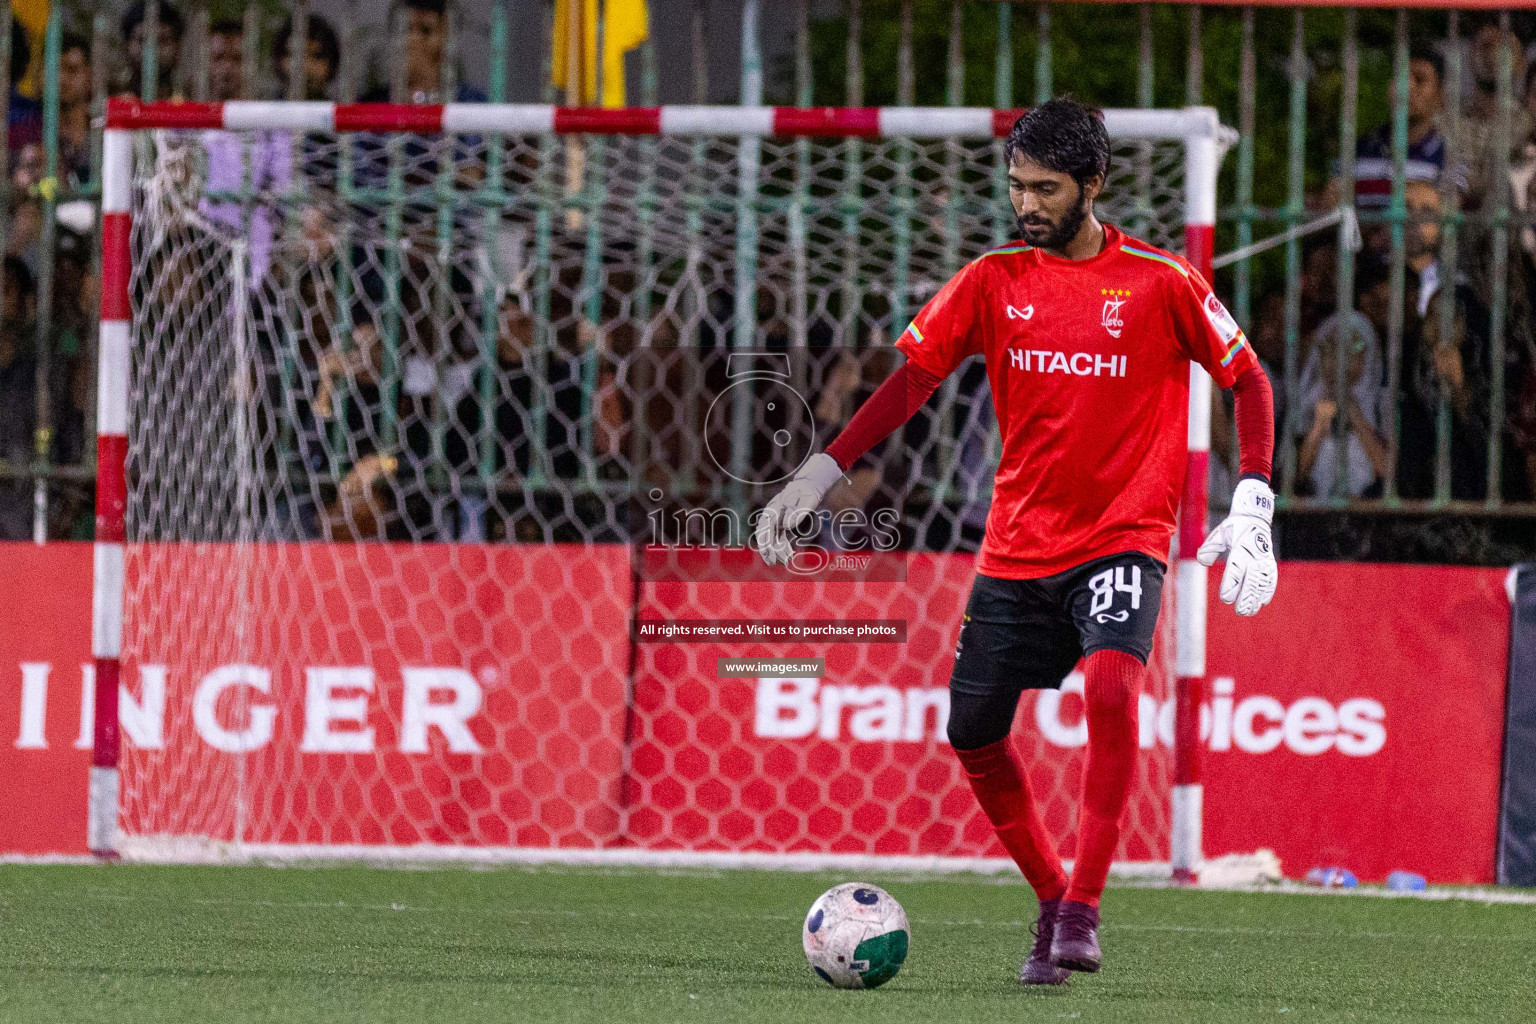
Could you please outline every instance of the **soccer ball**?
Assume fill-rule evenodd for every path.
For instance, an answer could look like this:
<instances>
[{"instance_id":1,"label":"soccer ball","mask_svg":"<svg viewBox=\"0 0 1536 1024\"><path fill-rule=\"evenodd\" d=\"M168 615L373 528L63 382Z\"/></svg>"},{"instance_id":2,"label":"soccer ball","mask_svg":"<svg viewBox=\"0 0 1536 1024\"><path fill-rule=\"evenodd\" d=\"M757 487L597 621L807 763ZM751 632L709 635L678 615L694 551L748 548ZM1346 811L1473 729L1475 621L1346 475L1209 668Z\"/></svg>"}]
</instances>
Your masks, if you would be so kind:
<instances>
[{"instance_id":1,"label":"soccer ball","mask_svg":"<svg viewBox=\"0 0 1536 1024\"><path fill-rule=\"evenodd\" d=\"M850 989L879 987L896 975L908 953L910 933L906 915L899 903L880 887L857 882L838 885L822 894L810 908L802 932L803 948L812 968L827 983L838 988Z\"/></svg>"}]
</instances>

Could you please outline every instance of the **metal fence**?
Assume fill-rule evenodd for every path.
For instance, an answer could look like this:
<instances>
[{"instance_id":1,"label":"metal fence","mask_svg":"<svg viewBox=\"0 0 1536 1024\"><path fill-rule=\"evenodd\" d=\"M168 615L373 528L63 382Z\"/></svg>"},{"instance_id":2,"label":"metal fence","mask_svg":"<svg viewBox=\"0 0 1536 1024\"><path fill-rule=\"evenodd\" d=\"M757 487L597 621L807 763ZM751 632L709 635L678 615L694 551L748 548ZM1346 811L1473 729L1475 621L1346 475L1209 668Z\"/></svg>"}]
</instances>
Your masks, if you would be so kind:
<instances>
[{"instance_id":1,"label":"metal fence","mask_svg":"<svg viewBox=\"0 0 1536 1024\"><path fill-rule=\"evenodd\" d=\"M613 67L623 67L627 103L708 102L733 78L740 103L1020 105L1066 91L1106 106L1215 105L1241 137L1222 174L1217 284L1248 331L1277 388L1277 483L1285 519L1313 533L1312 553L1498 561L1527 547L1525 520L1536 512L1536 349L1529 312L1536 285L1536 244L1528 198L1536 168L1526 56L1536 25L1526 12L968 2L960 0L855 0L761 4L756 0L651 0L649 32L618 65L600 61L593 83L553 58L562 30L576 43L554 0L404 1L381 14L354 3L53 6L44 31L10 32L10 4L0 4L0 46L34 55L13 99L1 157L0 233L7 243L5 300L0 317L0 499L0 537L89 536L93 468L94 208L100 164L99 119L107 94L203 99L281 97L440 102L445 98L596 102ZM1212 499L1224 502L1237 457L1231 421L1216 402Z\"/></svg>"}]
</instances>

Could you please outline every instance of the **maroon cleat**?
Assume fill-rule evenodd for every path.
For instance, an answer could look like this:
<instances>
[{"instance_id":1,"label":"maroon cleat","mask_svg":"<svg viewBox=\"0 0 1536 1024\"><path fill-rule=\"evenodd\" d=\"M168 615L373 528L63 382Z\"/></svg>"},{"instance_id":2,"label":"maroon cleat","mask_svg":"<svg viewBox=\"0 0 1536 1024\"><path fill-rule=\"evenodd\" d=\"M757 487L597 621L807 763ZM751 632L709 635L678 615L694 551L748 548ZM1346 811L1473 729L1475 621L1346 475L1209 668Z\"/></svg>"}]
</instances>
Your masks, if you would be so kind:
<instances>
[{"instance_id":1,"label":"maroon cleat","mask_svg":"<svg viewBox=\"0 0 1536 1024\"><path fill-rule=\"evenodd\" d=\"M1050 948L1050 961L1060 968L1082 972L1098 972L1101 965L1101 953L1097 938L1099 915L1098 909L1076 901L1063 901L1056 915L1053 939Z\"/></svg>"},{"instance_id":2,"label":"maroon cleat","mask_svg":"<svg viewBox=\"0 0 1536 1024\"><path fill-rule=\"evenodd\" d=\"M1070 972L1052 963L1053 938L1061 901L1059 898L1054 900L1041 902L1039 918L1031 930L1036 938L1030 953L1020 970L1019 980L1021 985L1062 985L1068 983Z\"/></svg>"}]
</instances>

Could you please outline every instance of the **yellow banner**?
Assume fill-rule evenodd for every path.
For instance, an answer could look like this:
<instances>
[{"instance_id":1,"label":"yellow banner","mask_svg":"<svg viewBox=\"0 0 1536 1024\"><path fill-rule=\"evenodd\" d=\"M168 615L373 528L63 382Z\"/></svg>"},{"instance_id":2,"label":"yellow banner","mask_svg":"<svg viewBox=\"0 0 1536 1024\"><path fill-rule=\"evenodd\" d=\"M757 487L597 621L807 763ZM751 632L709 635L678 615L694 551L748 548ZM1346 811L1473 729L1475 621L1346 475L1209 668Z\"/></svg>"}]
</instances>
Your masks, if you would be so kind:
<instances>
[{"instance_id":1,"label":"yellow banner","mask_svg":"<svg viewBox=\"0 0 1536 1024\"><path fill-rule=\"evenodd\" d=\"M552 79L554 86L566 91L566 105L616 107L626 106L624 54L641 44L648 37L648 14L646 0L608 0L604 5L602 79L603 84L601 102L597 98L597 31L599 16L599 0L556 0L553 37Z\"/></svg>"},{"instance_id":2,"label":"yellow banner","mask_svg":"<svg viewBox=\"0 0 1536 1024\"><path fill-rule=\"evenodd\" d=\"M44 46L46 26L49 10L49 0L12 0L13 19L25 28L30 49L30 63L18 86L18 93L35 98L40 97L44 63Z\"/></svg>"}]
</instances>

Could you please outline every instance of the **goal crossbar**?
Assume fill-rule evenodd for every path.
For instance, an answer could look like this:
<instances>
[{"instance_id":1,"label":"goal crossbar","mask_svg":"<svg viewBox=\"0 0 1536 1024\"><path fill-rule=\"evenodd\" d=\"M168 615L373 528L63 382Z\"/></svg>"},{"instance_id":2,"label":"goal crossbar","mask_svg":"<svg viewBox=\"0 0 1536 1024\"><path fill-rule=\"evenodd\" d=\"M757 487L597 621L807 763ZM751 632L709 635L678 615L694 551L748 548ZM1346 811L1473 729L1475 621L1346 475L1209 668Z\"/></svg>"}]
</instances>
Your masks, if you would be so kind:
<instances>
[{"instance_id":1,"label":"goal crossbar","mask_svg":"<svg viewBox=\"0 0 1536 1024\"><path fill-rule=\"evenodd\" d=\"M280 101L148 102L120 97L108 100L107 129L190 129L396 132L466 134L570 134L720 136L908 137L915 138L1003 138L1026 109L949 107L807 107L673 105L654 107L592 108L534 104L457 103L436 105ZM1196 106L1179 109L1106 109L1102 114L1111 137L1154 141L1225 140L1230 131L1220 124L1215 108Z\"/></svg>"}]
</instances>

